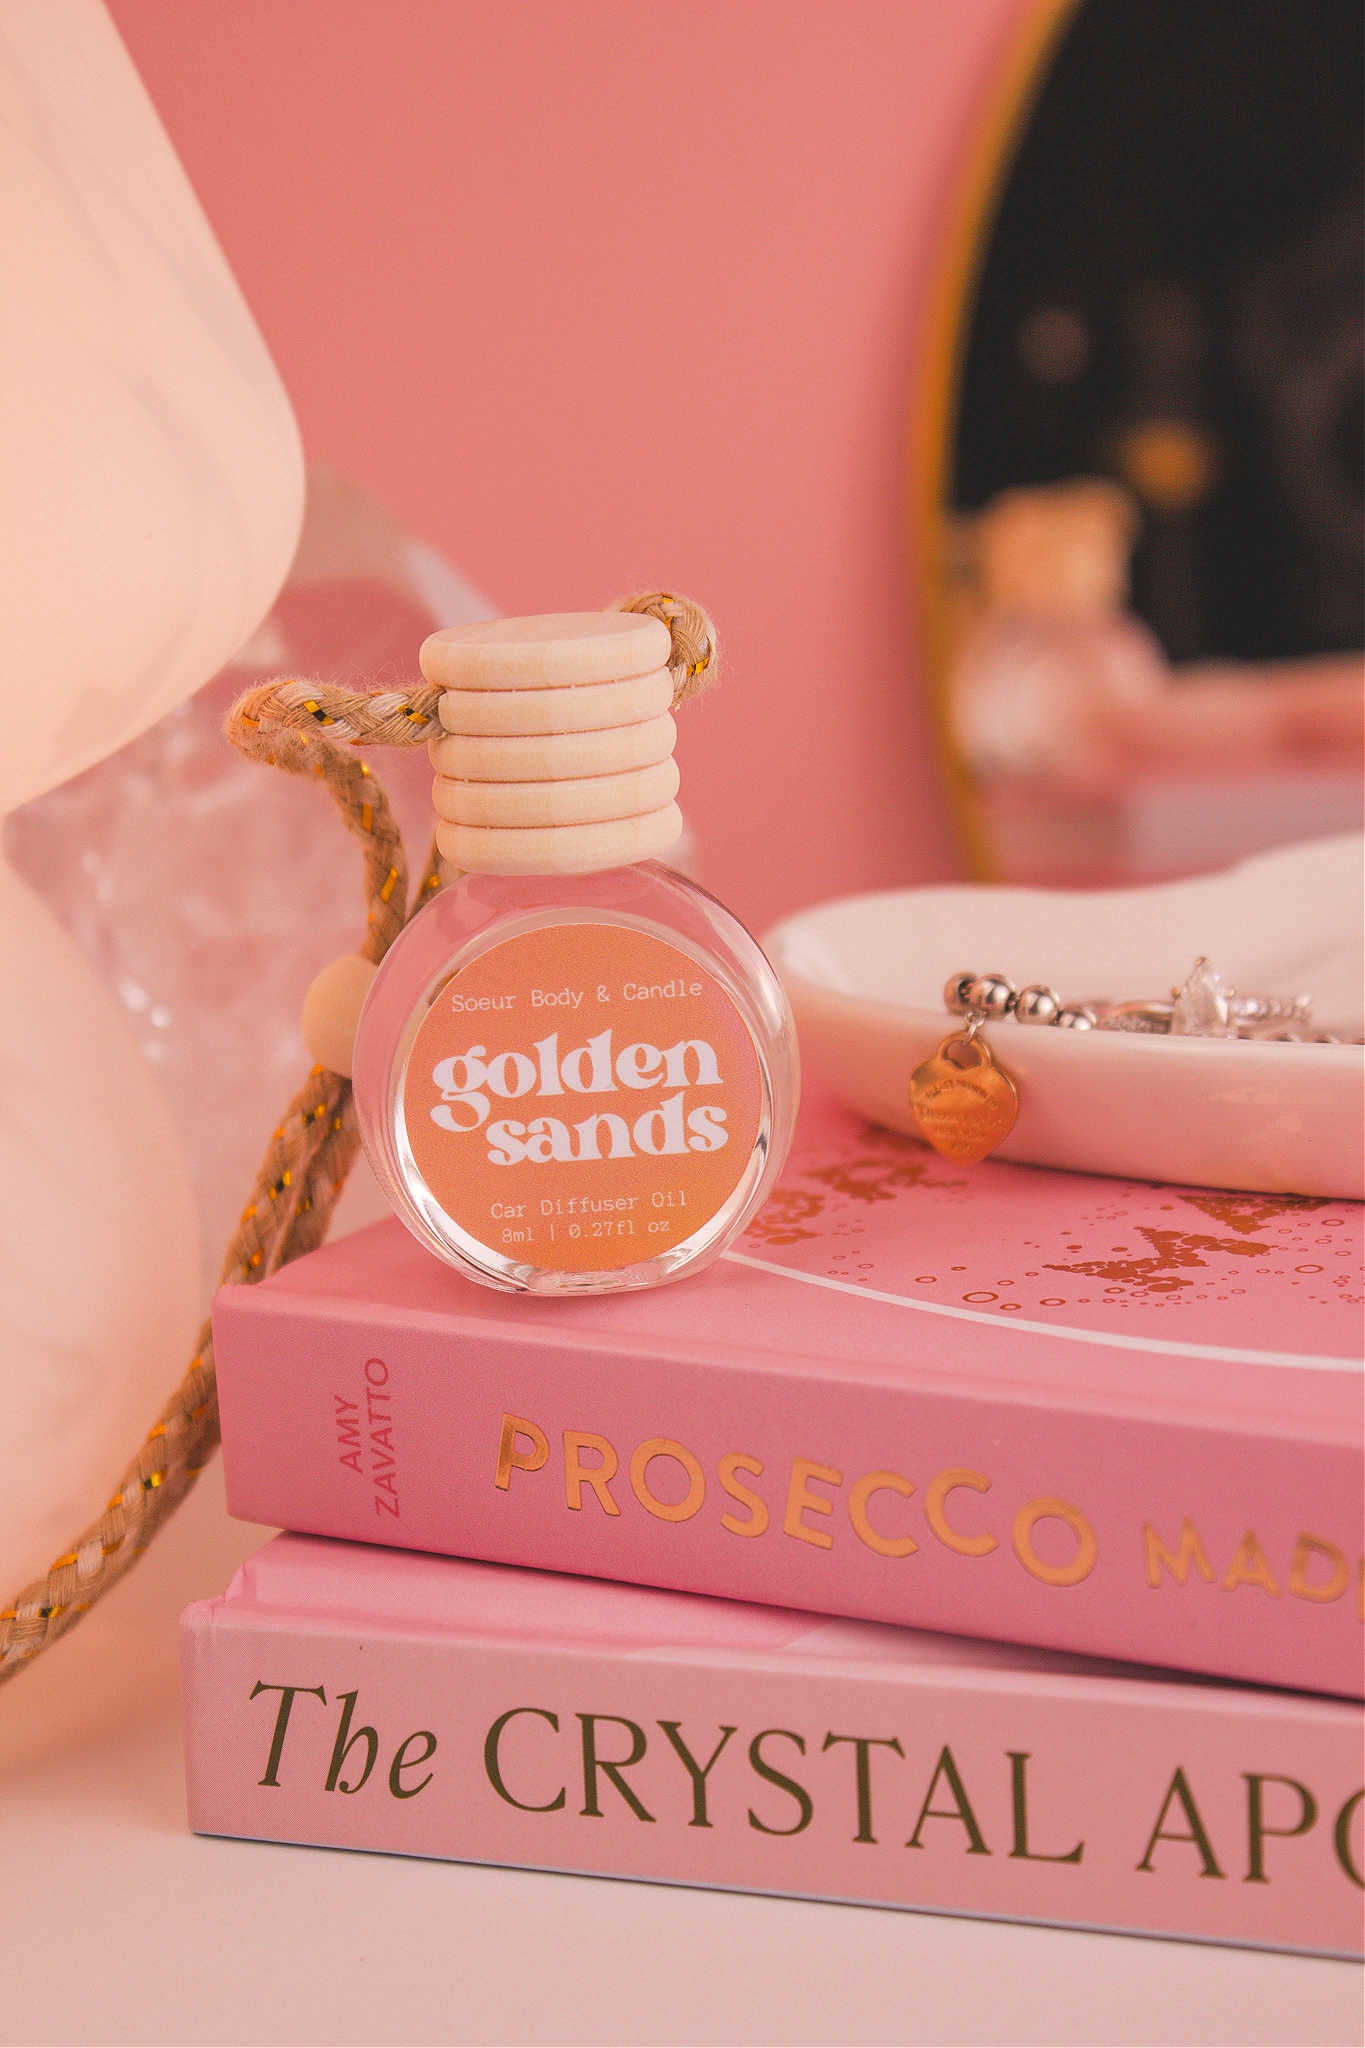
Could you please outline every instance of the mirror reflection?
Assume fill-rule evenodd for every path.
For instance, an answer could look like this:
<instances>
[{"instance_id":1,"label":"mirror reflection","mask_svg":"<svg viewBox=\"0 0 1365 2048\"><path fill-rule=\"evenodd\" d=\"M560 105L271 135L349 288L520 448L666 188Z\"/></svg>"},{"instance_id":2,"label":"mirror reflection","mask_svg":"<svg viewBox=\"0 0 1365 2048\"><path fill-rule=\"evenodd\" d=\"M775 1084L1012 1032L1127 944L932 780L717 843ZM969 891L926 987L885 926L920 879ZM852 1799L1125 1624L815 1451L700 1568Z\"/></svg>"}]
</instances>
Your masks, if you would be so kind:
<instances>
[{"instance_id":1,"label":"mirror reflection","mask_svg":"<svg viewBox=\"0 0 1365 2048\"><path fill-rule=\"evenodd\" d=\"M961 334L958 403L948 428L951 489L944 553L947 718L980 869L1002 880L1094 885L1169 877L1223 865L1260 849L1361 824L1363 487L1362 16L1347 0L1143 0L1085 0L1068 10L1006 145L1010 153Z\"/></svg>"}]
</instances>

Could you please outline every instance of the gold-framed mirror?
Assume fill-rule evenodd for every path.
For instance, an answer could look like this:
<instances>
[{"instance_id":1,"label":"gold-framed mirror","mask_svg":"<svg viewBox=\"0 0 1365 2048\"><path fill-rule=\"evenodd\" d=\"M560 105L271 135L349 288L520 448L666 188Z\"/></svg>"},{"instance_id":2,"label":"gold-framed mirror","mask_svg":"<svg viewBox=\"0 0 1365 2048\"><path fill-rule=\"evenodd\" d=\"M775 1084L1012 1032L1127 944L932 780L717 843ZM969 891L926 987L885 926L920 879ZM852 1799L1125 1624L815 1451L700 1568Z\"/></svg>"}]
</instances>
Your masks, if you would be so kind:
<instances>
[{"instance_id":1,"label":"gold-framed mirror","mask_svg":"<svg viewBox=\"0 0 1365 2048\"><path fill-rule=\"evenodd\" d=\"M1361 461L1365 270L1362 254L1362 18L1350 0L1036 0L1021 16L966 151L946 222L911 450L916 573L937 742L969 867L978 877L1068 886L1153 881L1218 866L1272 846L1361 825L1364 508Z\"/></svg>"}]
</instances>

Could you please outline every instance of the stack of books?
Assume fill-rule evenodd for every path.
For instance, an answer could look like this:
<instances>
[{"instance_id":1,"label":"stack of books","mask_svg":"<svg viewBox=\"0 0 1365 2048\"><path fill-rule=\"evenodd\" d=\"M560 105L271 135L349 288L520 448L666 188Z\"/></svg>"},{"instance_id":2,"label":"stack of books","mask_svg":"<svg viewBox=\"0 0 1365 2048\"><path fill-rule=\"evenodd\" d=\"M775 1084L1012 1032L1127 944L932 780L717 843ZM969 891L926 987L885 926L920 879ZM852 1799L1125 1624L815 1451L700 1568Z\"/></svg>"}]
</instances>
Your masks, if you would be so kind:
<instances>
[{"instance_id":1,"label":"stack of books","mask_svg":"<svg viewBox=\"0 0 1365 2048\"><path fill-rule=\"evenodd\" d=\"M190 1819L200 1831L1345 1954L1360 1953L1362 1892L1361 1211L1346 1203L1132 1184L988 1163L965 1170L819 1101L808 1105L778 1193L739 1247L701 1276L657 1291L556 1301L488 1292L447 1271L393 1221L328 1245L259 1285L221 1293L214 1318L229 1502L239 1516L287 1528L182 1622Z\"/></svg>"}]
</instances>

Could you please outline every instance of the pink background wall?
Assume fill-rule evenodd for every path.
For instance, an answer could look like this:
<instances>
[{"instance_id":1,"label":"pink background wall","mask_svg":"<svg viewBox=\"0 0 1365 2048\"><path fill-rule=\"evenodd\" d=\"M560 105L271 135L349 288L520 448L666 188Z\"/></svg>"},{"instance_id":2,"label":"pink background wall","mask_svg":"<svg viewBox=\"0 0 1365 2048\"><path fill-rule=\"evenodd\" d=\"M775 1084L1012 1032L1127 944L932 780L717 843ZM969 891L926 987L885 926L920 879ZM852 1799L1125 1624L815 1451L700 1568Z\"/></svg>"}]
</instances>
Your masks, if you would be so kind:
<instances>
[{"instance_id":1,"label":"pink background wall","mask_svg":"<svg viewBox=\"0 0 1365 2048\"><path fill-rule=\"evenodd\" d=\"M907 577L906 421L922 338L925 286L967 109L1024 0L577 0L400 0L112 0L112 11L242 283L293 397L309 454L349 472L442 548L501 609L588 607L628 588L674 585L713 608L726 644L728 683L683 720L684 801L702 836L706 879L757 925L802 902L856 888L942 877L957 863L922 713Z\"/></svg>"}]
</instances>

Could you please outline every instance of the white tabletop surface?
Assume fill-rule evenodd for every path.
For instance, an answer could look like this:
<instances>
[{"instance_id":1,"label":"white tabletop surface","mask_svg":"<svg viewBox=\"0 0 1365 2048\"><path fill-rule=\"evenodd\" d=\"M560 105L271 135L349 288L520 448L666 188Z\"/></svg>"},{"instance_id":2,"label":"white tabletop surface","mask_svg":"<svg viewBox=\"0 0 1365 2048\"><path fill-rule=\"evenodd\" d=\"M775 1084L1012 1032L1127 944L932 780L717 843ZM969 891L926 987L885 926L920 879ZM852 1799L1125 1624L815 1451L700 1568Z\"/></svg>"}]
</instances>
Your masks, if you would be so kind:
<instances>
[{"instance_id":1,"label":"white tabletop surface","mask_svg":"<svg viewBox=\"0 0 1365 2048\"><path fill-rule=\"evenodd\" d=\"M216 1591L259 1534L225 1520L216 1468L131 1579L75 1633L0 1694L0 2041L18 2044L873 2043L942 2044L1356 2044L1362 2039L1361 1977L1354 1966L1260 1953L347 1853L195 1838L185 1829L175 1665L175 1615L187 1599Z\"/></svg>"}]
</instances>

